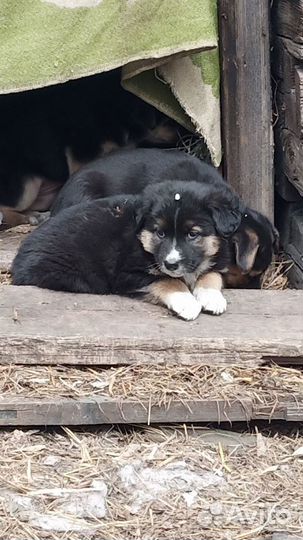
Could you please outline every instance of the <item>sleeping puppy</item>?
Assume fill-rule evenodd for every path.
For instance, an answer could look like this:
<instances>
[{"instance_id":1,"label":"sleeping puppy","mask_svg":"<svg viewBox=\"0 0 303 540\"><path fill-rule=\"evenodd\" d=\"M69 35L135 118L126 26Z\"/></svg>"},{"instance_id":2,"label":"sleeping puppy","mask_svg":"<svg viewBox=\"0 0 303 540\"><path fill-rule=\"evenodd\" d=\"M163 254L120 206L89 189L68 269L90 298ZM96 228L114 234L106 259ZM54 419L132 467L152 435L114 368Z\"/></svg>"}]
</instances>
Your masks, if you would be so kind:
<instances>
[{"instance_id":1,"label":"sleeping puppy","mask_svg":"<svg viewBox=\"0 0 303 540\"><path fill-rule=\"evenodd\" d=\"M0 96L0 207L1 217L0 228L10 227L20 223L36 222L40 217L38 212L48 211L58 192L71 173L77 171L81 166L98 157L121 147L150 146L175 146L182 128L156 109L122 88L120 82L121 77L120 70L114 71L40 89Z\"/></svg>"},{"instance_id":2,"label":"sleeping puppy","mask_svg":"<svg viewBox=\"0 0 303 540\"><path fill-rule=\"evenodd\" d=\"M233 260L232 265L228 268L228 272L224 277L224 286L235 288L260 288L262 275L271 263L274 255L278 252L279 246L279 234L277 230L265 216L249 208L246 208L239 227L235 233L231 238L231 251Z\"/></svg>"},{"instance_id":3,"label":"sleeping puppy","mask_svg":"<svg viewBox=\"0 0 303 540\"><path fill-rule=\"evenodd\" d=\"M13 263L12 270L12 280L14 285L32 285L57 290L98 294L141 295L145 300L166 306L184 320L193 320L203 311L218 315L226 311L226 302L221 292L222 280L220 272L230 264L229 237L240 225L242 208L239 200L228 188L224 191L215 187L192 182L187 183L175 181L148 186L140 196L119 196L85 203L63 210L38 228L24 241Z\"/></svg>"},{"instance_id":4,"label":"sleeping puppy","mask_svg":"<svg viewBox=\"0 0 303 540\"><path fill-rule=\"evenodd\" d=\"M51 209L51 215L55 215L63 209L82 202L124 193L129 194L140 194L146 186L163 181L196 181L202 184L221 187L223 193L228 187L226 183L216 169L193 156L176 149L138 149L121 150L90 163L69 178L61 190Z\"/></svg>"}]
</instances>

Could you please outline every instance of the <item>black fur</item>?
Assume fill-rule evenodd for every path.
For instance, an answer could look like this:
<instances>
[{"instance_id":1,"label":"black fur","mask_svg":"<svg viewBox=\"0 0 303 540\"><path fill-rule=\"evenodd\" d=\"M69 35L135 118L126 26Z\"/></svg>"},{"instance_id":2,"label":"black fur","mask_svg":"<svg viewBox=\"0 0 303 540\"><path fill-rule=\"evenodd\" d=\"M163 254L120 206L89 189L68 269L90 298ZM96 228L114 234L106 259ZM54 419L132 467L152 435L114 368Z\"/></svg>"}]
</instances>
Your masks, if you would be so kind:
<instances>
[{"instance_id":1,"label":"black fur","mask_svg":"<svg viewBox=\"0 0 303 540\"><path fill-rule=\"evenodd\" d=\"M217 188L217 200L213 199L213 208L217 215L218 226L225 230L227 225L224 221L228 220L230 227L234 229L235 224L231 223L231 218L229 206L226 217L220 196L220 192L230 198L234 197L233 193L216 169L195 157L175 149L166 150L156 149L136 149L132 150L121 150L90 163L79 171L70 177L60 192L51 210L53 216L63 209L82 202L124 193L133 194L140 193L148 185L164 181L195 181L211 188ZM234 222L237 223L237 215Z\"/></svg>"},{"instance_id":2,"label":"black fur","mask_svg":"<svg viewBox=\"0 0 303 540\"><path fill-rule=\"evenodd\" d=\"M163 182L147 188L141 195L133 196L123 195L106 199L91 201L63 210L37 229L23 242L12 266L12 279L14 285L31 285L58 290L87 293L133 295L152 283L171 274L163 270L163 261L174 237L182 254L183 276L185 282L189 274L194 274L196 279L204 272L199 270L202 262L205 273L209 268L215 271L221 271L230 261L230 252L228 240L220 240L216 230L216 218L212 206L212 199L216 189L193 182ZM190 221L201 228L201 242L202 248L197 245L197 239L189 239L186 222ZM212 255L207 254L203 247L203 239L215 236L219 245ZM165 219L166 229L165 238L159 242L153 243L158 233L154 225L159 220ZM144 249L139 238L143 231L148 231L152 239L152 253ZM234 201L227 190L227 196L220 194L224 206L230 204L230 213L238 209L238 201L234 209ZM174 196L177 191L180 195L180 200L176 201Z\"/></svg>"}]
</instances>

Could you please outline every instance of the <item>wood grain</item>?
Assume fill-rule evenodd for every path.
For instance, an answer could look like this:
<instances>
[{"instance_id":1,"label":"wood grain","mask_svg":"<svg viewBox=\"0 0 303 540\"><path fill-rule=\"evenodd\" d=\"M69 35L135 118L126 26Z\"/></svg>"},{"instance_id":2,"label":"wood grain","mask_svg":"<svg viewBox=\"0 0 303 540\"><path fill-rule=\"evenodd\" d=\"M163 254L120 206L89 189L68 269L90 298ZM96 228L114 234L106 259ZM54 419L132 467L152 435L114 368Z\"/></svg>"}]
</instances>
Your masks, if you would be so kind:
<instances>
[{"instance_id":1,"label":"wood grain","mask_svg":"<svg viewBox=\"0 0 303 540\"><path fill-rule=\"evenodd\" d=\"M249 205L273 218L273 139L271 122L272 118L269 43L269 2L262 0L219 0L219 27L221 58L222 116L225 176L236 191Z\"/></svg>"},{"instance_id":2,"label":"wood grain","mask_svg":"<svg viewBox=\"0 0 303 540\"><path fill-rule=\"evenodd\" d=\"M203 314L194 322L181 321L164 308L121 297L84 295L53 292L32 287L3 286L0 295L0 360L2 364L14 363L21 364L79 364L112 365L145 362L161 363L166 362L194 364L234 364L256 366L273 357L277 362L280 358L298 362L303 356L303 292L294 290L280 291L232 290L224 292L229 303L227 312L219 317Z\"/></svg>"},{"instance_id":3,"label":"wood grain","mask_svg":"<svg viewBox=\"0 0 303 540\"><path fill-rule=\"evenodd\" d=\"M142 402L131 400L117 400L99 396L94 398L83 398L75 399L55 397L48 399L40 399L17 397L4 398L0 400L0 426L28 426L75 425L120 424L140 424L188 422L213 422L218 423L238 421L246 422L253 419L278 420L303 420L303 405L293 397L293 401L281 401L274 407L254 406L250 400L228 402L223 400L214 401L206 400L171 401L168 405L151 405L148 401Z\"/></svg>"}]
</instances>

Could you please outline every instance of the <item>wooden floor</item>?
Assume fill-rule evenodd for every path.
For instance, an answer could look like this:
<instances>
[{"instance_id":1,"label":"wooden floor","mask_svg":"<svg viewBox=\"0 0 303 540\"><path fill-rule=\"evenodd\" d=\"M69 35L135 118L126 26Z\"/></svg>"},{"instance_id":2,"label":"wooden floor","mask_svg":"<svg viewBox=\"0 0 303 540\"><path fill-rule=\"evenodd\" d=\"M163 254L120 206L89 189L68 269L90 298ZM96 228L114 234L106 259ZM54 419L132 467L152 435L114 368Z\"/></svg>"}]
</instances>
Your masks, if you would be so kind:
<instances>
[{"instance_id":1,"label":"wooden floor","mask_svg":"<svg viewBox=\"0 0 303 540\"><path fill-rule=\"evenodd\" d=\"M29 287L16 287L9 285L0 285L0 365L30 365L103 366L106 370L113 366L140 364L168 364L187 365L259 367L273 362L284 366L303 365L303 292L294 290L278 291L236 290L224 291L228 304L227 312L219 317L203 314L194 322L181 321L163 308L138 301L118 297L83 295L60 293ZM0 400L0 425L26 425L175 422L215 422L260 419L303 420L303 394L294 396L289 392L276 403L275 409L247 401L203 400L171 401L169 405L150 407L148 401L140 403L131 399L117 400L105 396L74 398L58 396L41 399L23 396L3 396ZM24 232L10 231L0 235L0 271L7 271Z\"/></svg>"}]
</instances>

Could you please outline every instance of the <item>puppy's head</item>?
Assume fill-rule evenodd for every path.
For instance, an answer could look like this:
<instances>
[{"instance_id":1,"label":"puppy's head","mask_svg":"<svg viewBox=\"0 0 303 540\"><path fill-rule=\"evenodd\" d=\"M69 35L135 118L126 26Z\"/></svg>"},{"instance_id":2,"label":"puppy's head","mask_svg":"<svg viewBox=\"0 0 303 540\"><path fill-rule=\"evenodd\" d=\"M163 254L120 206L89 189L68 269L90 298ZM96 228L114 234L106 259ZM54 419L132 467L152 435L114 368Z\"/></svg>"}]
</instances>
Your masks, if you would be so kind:
<instances>
[{"instance_id":1,"label":"puppy's head","mask_svg":"<svg viewBox=\"0 0 303 540\"><path fill-rule=\"evenodd\" d=\"M233 286L241 286L242 282L249 286L249 283L256 284L261 276L271 263L274 255L278 251L279 245L279 236L278 232L268 219L258 212L247 208L243 215L240 226L231 239L234 247L234 252L235 264L237 268L234 274L236 277ZM237 280L240 283L236 284Z\"/></svg>"},{"instance_id":2,"label":"puppy's head","mask_svg":"<svg viewBox=\"0 0 303 540\"><path fill-rule=\"evenodd\" d=\"M143 193L140 206L137 215L139 227L138 236L145 250L153 254L158 270L172 277L184 277L188 274L197 272L202 273L206 271L214 265L221 246L221 237L231 235L239 225L241 218L241 205L238 198L223 184L222 188L204 185L197 182L167 181L146 188Z\"/></svg>"}]
</instances>

